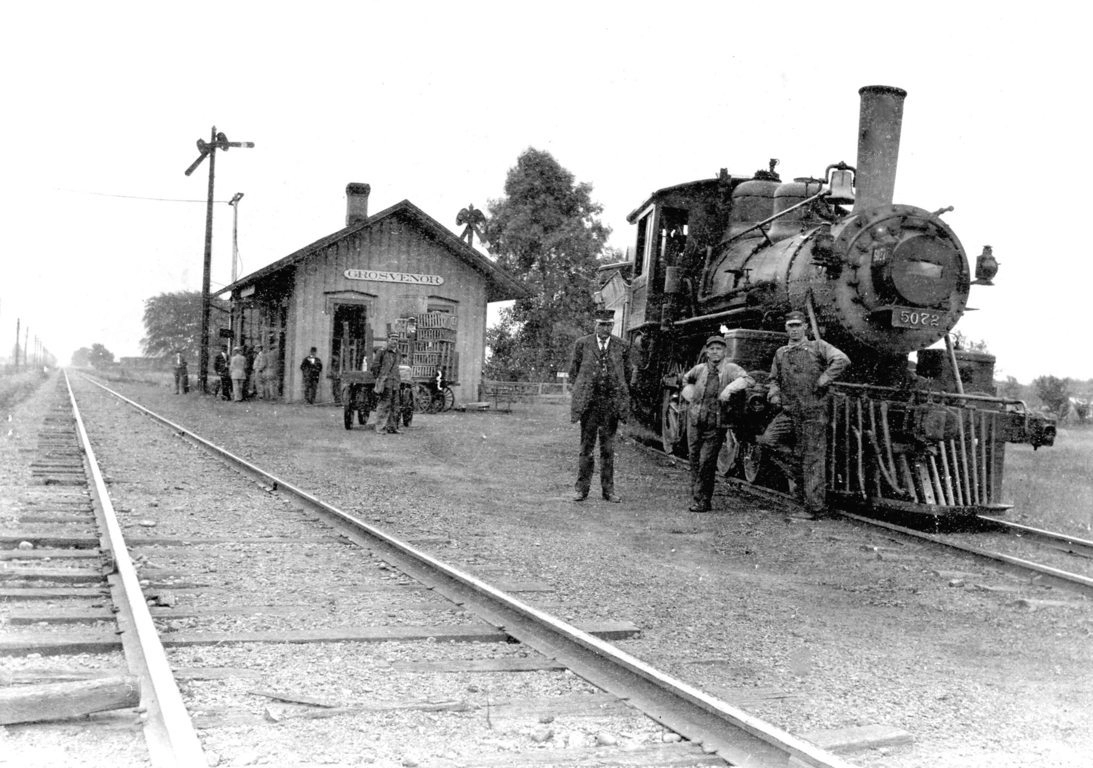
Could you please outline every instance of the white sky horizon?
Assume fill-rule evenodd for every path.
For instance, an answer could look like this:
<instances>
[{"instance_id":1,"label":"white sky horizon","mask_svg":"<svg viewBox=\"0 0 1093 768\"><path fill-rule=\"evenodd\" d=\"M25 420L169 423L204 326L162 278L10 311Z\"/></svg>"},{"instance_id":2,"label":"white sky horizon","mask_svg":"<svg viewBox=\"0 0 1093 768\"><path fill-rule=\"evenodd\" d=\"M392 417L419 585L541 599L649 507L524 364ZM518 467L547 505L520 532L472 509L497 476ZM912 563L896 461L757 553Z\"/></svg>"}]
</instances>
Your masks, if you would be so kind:
<instances>
[{"instance_id":1,"label":"white sky horizon","mask_svg":"<svg viewBox=\"0 0 1093 768\"><path fill-rule=\"evenodd\" d=\"M7 9L3 64L5 183L1 184L0 349L10 355L17 319L65 364L75 349L101 342L117 357L141 355L143 300L168 291L201 289L208 163L183 176L213 124L233 141L254 141L256 148L217 153L212 283L214 290L230 283L232 208L222 203L239 191L239 249L245 275L345 226L345 184L369 182L373 213L407 198L454 232L458 209L502 197L505 175L528 146L548 151L579 181L591 183L616 249L633 245L626 215L656 189L718 173L749 174L777 156L782 177L819 176L830 163L855 161L859 87L873 83L907 89L895 201L933 210L953 205L946 217L972 259L989 243L1001 265L994 288L974 287L959 330L997 355L997 374L1027 383L1040 374L1093 380L1093 357L1072 344L1086 316L1092 268L1080 224L1085 182L1093 176L1083 73L1091 72L1086 7L1047 0L1034 6L1005 2L976 8L927 0L913 14L853 0L832 9L786 0L775 15L745 4L687 1L613 6L562 1L546 5L422 2L406 8L372 2L316 2L303 7L260 3L92 4L49 1Z\"/></svg>"}]
</instances>

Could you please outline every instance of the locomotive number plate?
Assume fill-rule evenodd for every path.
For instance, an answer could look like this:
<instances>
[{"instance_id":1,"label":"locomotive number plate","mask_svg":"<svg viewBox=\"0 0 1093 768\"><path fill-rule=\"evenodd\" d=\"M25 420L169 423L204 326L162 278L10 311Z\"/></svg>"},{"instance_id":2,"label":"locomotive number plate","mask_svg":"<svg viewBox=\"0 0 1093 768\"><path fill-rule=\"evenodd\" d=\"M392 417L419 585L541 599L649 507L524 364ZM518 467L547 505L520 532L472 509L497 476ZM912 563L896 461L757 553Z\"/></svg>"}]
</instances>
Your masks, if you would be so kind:
<instances>
[{"instance_id":1,"label":"locomotive number plate","mask_svg":"<svg viewBox=\"0 0 1093 768\"><path fill-rule=\"evenodd\" d=\"M892 307L891 323L893 327L910 328L941 328L943 313L935 310L903 307Z\"/></svg>"}]
</instances>

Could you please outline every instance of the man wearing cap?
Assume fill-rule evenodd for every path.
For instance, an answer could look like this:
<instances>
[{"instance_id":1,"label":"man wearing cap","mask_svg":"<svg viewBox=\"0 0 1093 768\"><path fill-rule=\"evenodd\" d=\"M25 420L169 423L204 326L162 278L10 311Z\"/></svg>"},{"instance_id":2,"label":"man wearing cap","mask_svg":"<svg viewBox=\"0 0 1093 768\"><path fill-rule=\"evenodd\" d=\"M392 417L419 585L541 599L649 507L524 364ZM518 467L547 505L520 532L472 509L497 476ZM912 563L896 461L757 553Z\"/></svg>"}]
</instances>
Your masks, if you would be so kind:
<instances>
[{"instance_id":1,"label":"man wearing cap","mask_svg":"<svg viewBox=\"0 0 1093 768\"><path fill-rule=\"evenodd\" d=\"M827 392L830 384L840 376L850 363L849 358L834 346L822 340L809 340L806 336L804 313L794 310L786 315L785 327L790 343L776 350L768 386L768 400L773 406L782 408L759 439L760 445L767 449L772 460L790 479L796 481L808 519L818 519L826 515L826 488Z\"/></svg>"},{"instance_id":2,"label":"man wearing cap","mask_svg":"<svg viewBox=\"0 0 1093 768\"><path fill-rule=\"evenodd\" d=\"M630 406L629 391L631 369L627 344L612 332L614 310L600 310L595 314L595 333L578 338L573 346L568 374L572 389L571 420L581 424L580 452L574 500L579 502L587 499L595 466L594 451L597 440L600 446L600 477L602 496L607 501L616 503L622 500L614 490L614 441L619 423L627 421Z\"/></svg>"},{"instance_id":3,"label":"man wearing cap","mask_svg":"<svg viewBox=\"0 0 1093 768\"><path fill-rule=\"evenodd\" d=\"M718 455L724 443L728 426L723 407L735 393L743 391L755 383L745 370L735 363L723 361L727 348L725 337L718 335L708 338L705 345L706 361L697 365L684 374L683 380L690 385L691 396L689 402L687 435L691 473L691 489L692 501L689 512L704 513L710 510L715 481Z\"/></svg>"},{"instance_id":4,"label":"man wearing cap","mask_svg":"<svg viewBox=\"0 0 1093 768\"><path fill-rule=\"evenodd\" d=\"M386 345L374 358L372 369L375 379L374 390L378 403L376 411L376 432L390 434L398 434L400 378L399 371L400 355L398 347L399 339L398 334L390 333L387 338Z\"/></svg>"}]
</instances>

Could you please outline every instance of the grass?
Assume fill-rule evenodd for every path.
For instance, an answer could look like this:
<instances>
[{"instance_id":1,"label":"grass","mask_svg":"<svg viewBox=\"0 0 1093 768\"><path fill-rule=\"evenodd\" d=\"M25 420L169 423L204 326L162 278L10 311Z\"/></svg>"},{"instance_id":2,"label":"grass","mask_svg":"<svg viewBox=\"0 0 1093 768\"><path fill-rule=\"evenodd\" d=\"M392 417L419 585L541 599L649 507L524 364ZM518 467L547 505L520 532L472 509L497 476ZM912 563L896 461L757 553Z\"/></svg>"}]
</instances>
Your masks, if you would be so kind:
<instances>
[{"instance_id":1,"label":"grass","mask_svg":"<svg viewBox=\"0 0 1093 768\"><path fill-rule=\"evenodd\" d=\"M25 371L18 373L8 373L0 374L0 409L6 410L16 405L30 395L48 378L39 368L31 371Z\"/></svg>"},{"instance_id":2,"label":"grass","mask_svg":"<svg viewBox=\"0 0 1093 768\"><path fill-rule=\"evenodd\" d=\"M1034 450L1028 445L1007 445L1003 491L1004 500L1015 505L1006 518L1012 521L1069 533L1088 538L1093 528L1093 425L1059 428L1055 446Z\"/></svg>"}]
</instances>

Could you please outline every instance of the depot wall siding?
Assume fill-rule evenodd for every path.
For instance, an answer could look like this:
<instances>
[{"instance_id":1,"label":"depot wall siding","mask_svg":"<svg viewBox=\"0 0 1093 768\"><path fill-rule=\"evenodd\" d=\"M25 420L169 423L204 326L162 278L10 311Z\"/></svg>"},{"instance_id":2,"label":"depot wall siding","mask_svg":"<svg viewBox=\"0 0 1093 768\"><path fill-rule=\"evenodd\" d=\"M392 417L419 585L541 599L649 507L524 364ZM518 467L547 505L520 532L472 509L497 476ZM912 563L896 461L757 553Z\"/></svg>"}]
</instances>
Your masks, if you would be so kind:
<instances>
[{"instance_id":1,"label":"depot wall siding","mask_svg":"<svg viewBox=\"0 0 1093 768\"><path fill-rule=\"evenodd\" d=\"M320 402L333 400L329 381L325 376L330 370L329 356L333 333L333 304L340 301L363 304L373 337L384 334L387 325L403 315L424 313L435 296L454 302L458 318L459 386L454 389L458 401L474 400L483 367L486 323L486 278L405 216L392 216L310 255L297 265L294 293L289 309L285 391L286 400L302 400L303 386L298 365L312 346L317 347L324 364L324 378L320 387ZM346 269L438 275L445 281L439 286L350 279L345 276Z\"/></svg>"}]
</instances>

